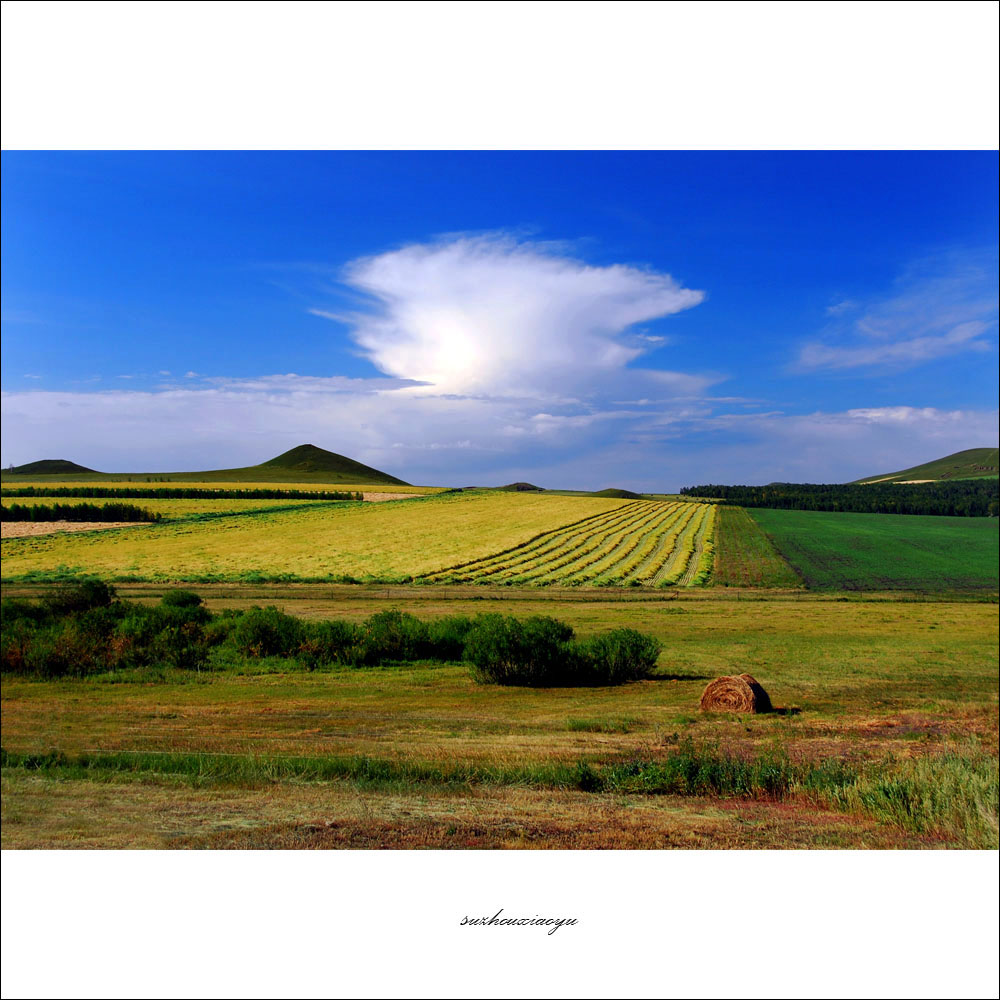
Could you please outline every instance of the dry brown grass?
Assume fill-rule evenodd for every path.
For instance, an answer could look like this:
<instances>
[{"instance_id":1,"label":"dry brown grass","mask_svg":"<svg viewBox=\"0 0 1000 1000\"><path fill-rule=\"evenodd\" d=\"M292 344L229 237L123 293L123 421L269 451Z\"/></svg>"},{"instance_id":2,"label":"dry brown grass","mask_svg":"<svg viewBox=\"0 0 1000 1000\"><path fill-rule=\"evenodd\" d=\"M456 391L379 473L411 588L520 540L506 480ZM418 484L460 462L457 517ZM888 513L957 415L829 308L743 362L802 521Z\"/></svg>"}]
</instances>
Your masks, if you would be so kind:
<instances>
[{"instance_id":1,"label":"dry brown grass","mask_svg":"<svg viewBox=\"0 0 1000 1000\"><path fill-rule=\"evenodd\" d=\"M3 778L3 848L116 849L208 848L213 849L542 849L873 848L945 846L935 840L877 826L871 822L826 811L805 803L738 802L706 799L654 798L519 788L424 789L409 791L363 791L344 785L277 785L261 789L213 787L194 788L168 781L56 782L32 775L12 774Z\"/></svg>"}]
</instances>

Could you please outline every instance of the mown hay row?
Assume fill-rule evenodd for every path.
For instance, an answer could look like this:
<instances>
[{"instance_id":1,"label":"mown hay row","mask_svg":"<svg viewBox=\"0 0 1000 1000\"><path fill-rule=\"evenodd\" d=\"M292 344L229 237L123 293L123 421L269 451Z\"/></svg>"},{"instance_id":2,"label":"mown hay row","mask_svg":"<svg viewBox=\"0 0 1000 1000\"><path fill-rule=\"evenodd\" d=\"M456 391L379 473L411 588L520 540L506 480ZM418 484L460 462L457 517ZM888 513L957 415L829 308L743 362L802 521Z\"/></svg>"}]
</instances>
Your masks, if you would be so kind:
<instances>
[{"instance_id":1,"label":"mown hay row","mask_svg":"<svg viewBox=\"0 0 1000 1000\"><path fill-rule=\"evenodd\" d=\"M560 581L575 584L588 582L603 583L617 583L628 578L632 570L643 557L643 553L655 547L658 540L677 516L671 508L660 512L631 533L623 537L618 545L602 557L585 567L581 567Z\"/></svg>"},{"instance_id":2,"label":"mown hay row","mask_svg":"<svg viewBox=\"0 0 1000 1000\"><path fill-rule=\"evenodd\" d=\"M618 534L622 528L635 522L644 512L631 507L628 512L613 520L608 520L598 525L587 525L584 530L577 529L565 534L553 543L535 551L511 553L503 563L480 572L476 572L473 578L482 580L488 577L504 578L522 575L520 571L524 568L528 569L533 577L545 574L569 552L578 552L581 545L589 541L595 543Z\"/></svg>"},{"instance_id":3,"label":"mown hay row","mask_svg":"<svg viewBox=\"0 0 1000 1000\"><path fill-rule=\"evenodd\" d=\"M451 574L460 571L473 571L478 567L498 561L513 553L543 545L554 536L563 534L587 524L594 523L608 517L618 516L623 507L619 507L609 511L602 511L574 521L569 522L555 529L550 528L538 533L527 540L505 549L483 556L450 565L421 575L419 579L431 582L438 582L442 580L472 579L472 575L452 578Z\"/></svg>"},{"instance_id":4,"label":"mown hay row","mask_svg":"<svg viewBox=\"0 0 1000 1000\"><path fill-rule=\"evenodd\" d=\"M685 531L679 539L670 562L656 582L658 586L664 587L676 585L683 579L687 572L690 561L695 551L698 534L702 523L707 513L707 507L703 504L693 517Z\"/></svg>"},{"instance_id":5,"label":"mown hay row","mask_svg":"<svg viewBox=\"0 0 1000 1000\"><path fill-rule=\"evenodd\" d=\"M605 537L604 543L596 549L591 548L585 552L578 552L579 556L556 572L550 571L542 575L548 582L577 584L597 576L601 571L595 568L604 563L614 563L628 550L656 523L664 517L661 509L653 509L643 517L633 520Z\"/></svg>"},{"instance_id":6,"label":"mown hay row","mask_svg":"<svg viewBox=\"0 0 1000 1000\"><path fill-rule=\"evenodd\" d=\"M637 573L635 578L641 585L654 585L670 561L681 537L694 517L698 512L698 505L691 504L685 510L681 518L676 521L667 535L663 538L663 544L648 564Z\"/></svg>"}]
</instances>

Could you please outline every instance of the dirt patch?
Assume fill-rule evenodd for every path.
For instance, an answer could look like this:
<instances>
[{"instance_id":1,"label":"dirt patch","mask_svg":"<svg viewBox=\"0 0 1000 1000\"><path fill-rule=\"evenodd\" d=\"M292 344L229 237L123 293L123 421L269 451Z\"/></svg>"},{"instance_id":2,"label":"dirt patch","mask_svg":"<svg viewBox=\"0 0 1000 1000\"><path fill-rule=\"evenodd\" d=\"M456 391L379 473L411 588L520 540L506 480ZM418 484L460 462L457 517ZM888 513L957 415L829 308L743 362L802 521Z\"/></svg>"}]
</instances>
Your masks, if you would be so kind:
<instances>
[{"instance_id":1,"label":"dirt patch","mask_svg":"<svg viewBox=\"0 0 1000 1000\"><path fill-rule=\"evenodd\" d=\"M0 526L0 538L11 538L37 536L60 532L75 532L101 530L143 525L152 522L96 522L53 521L49 522L3 522Z\"/></svg>"},{"instance_id":2,"label":"dirt patch","mask_svg":"<svg viewBox=\"0 0 1000 1000\"><path fill-rule=\"evenodd\" d=\"M426 494L412 493L396 493L374 492L365 492L362 494L364 502L381 502L421 497Z\"/></svg>"}]
</instances>

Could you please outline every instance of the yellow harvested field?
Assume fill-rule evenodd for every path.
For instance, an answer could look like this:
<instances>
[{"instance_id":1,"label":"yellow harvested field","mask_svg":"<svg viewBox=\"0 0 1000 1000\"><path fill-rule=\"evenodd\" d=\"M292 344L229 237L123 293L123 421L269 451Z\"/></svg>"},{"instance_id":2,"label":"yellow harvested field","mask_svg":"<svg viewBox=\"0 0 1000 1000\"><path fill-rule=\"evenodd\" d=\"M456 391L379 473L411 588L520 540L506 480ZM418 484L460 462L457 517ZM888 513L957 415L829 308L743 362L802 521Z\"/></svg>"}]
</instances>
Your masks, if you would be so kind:
<instances>
[{"instance_id":1,"label":"yellow harvested field","mask_svg":"<svg viewBox=\"0 0 1000 1000\"><path fill-rule=\"evenodd\" d=\"M48 489L83 489L90 488L113 489L151 489L256 490L280 490L314 492L358 492L381 496L385 494L403 494L411 496L433 495L447 491L449 487L427 487L403 485L364 483L360 484L275 482L243 480L211 481L156 479L149 481L144 478L134 477L130 479L51 480L23 481L19 480L4 483L5 488L17 488L34 487Z\"/></svg>"},{"instance_id":2,"label":"yellow harvested field","mask_svg":"<svg viewBox=\"0 0 1000 1000\"><path fill-rule=\"evenodd\" d=\"M522 545L542 534L597 515L609 514L630 503L618 499L507 493L453 493L370 505L303 504L298 510L219 518L198 522L174 522L124 529L104 537L94 534L54 535L7 540L3 546L3 579L57 573L90 573L103 576L161 580L241 579L250 576L290 579L334 579L347 576L363 579L393 580L421 576Z\"/></svg>"},{"instance_id":3,"label":"yellow harvested field","mask_svg":"<svg viewBox=\"0 0 1000 1000\"><path fill-rule=\"evenodd\" d=\"M416 493L410 492L406 493L400 492L393 493L387 492L363 492L362 497L365 502L381 502L415 498L427 495L426 493Z\"/></svg>"},{"instance_id":4,"label":"yellow harvested field","mask_svg":"<svg viewBox=\"0 0 1000 1000\"><path fill-rule=\"evenodd\" d=\"M127 504L160 514L165 518L176 518L194 514L215 513L237 513L251 511L265 511L270 509L297 506L310 506L324 501L295 499L183 499L121 498L57 497L3 497L0 502L5 508L16 504L24 506L52 506L57 504L65 506L88 504L103 506L110 504Z\"/></svg>"},{"instance_id":5,"label":"yellow harvested field","mask_svg":"<svg viewBox=\"0 0 1000 1000\"><path fill-rule=\"evenodd\" d=\"M26 522L3 522L0 526L0 538L15 538L34 537L63 532L71 533L96 531L127 527L141 527L145 522L92 522L70 521Z\"/></svg>"}]
</instances>

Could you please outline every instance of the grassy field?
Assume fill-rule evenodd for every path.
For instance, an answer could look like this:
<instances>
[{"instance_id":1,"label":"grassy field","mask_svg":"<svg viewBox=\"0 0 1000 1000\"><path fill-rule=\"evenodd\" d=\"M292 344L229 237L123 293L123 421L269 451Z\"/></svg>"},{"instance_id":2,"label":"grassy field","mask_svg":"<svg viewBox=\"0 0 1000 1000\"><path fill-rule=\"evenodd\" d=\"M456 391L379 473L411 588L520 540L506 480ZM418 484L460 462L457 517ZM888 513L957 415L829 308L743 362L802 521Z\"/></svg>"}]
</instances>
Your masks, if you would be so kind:
<instances>
[{"instance_id":1,"label":"grassy field","mask_svg":"<svg viewBox=\"0 0 1000 1000\"><path fill-rule=\"evenodd\" d=\"M510 585L664 585L704 583L711 572L699 560L714 525L714 507L705 504L608 499L483 491L429 496L382 505L309 501L169 500L135 501L174 519L157 525L112 530L100 534L54 535L4 540L4 579L46 579L91 572L113 579L169 579L187 581L248 578L416 580L427 583L469 582Z\"/></svg>"},{"instance_id":2,"label":"grassy field","mask_svg":"<svg viewBox=\"0 0 1000 1000\"><path fill-rule=\"evenodd\" d=\"M85 504L103 505L109 503L126 503L140 507L169 520L196 518L203 515L232 515L250 512L261 512L306 507L318 503L329 503L333 501L317 501L298 499L173 499L143 498L115 500L63 497L5 497L0 500L0 505L7 507L17 504L24 506L43 506Z\"/></svg>"},{"instance_id":3,"label":"grassy field","mask_svg":"<svg viewBox=\"0 0 1000 1000\"><path fill-rule=\"evenodd\" d=\"M392 484L328 483L321 479L312 478L271 480L265 479L219 480L178 479L171 477L145 477L137 476L129 478L103 474L70 478L46 476L12 476L8 474L2 478L3 487L10 489L32 486L36 487L72 489L81 486L97 486L103 488L131 488L168 489L189 485L199 489L240 490L266 489L270 490L315 491L334 490L348 492L373 492L430 495L446 492L447 487L426 487Z\"/></svg>"},{"instance_id":4,"label":"grassy field","mask_svg":"<svg viewBox=\"0 0 1000 1000\"><path fill-rule=\"evenodd\" d=\"M762 587L793 588L803 586L802 580L775 549L772 542L744 508L721 506L718 513L718 525L714 564L711 582L717 586L732 587Z\"/></svg>"},{"instance_id":5,"label":"grassy field","mask_svg":"<svg viewBox=\"0 0 1000 1000\"><path fill-rule=\"evenodd\" d=\"M263 590L210 588L208 604L217 609L269 601L309 617L357 621L389 603L427 618L458 613L554 614L586 637L622 625L656 635L664 644L656 679L614 688L500 688L475 684L465 664L414 664L306 672L288 661L258 661L242 670L202 674L167 670L54 681L7 678L3 688L3 845L9 847L980 847L996 846L997 622L991 603L776 599L742 602L692 590L640 600L549 600L546 591L511 592L506 599L447 599L433 589L390 601L313 585ZM698 712L699 695L710 677L745 669L760 679L780 711L768 716L706 716ZM152 587L134 591L154 600Z\"/></svg>"},{"instance_id":6,"label":"grassy field","mask_svg":"<svg viewBox=\"0 0 1000 1000\"><path fill-rule=\"evenodd\" d=\"M930 591L973 590L996 591L998 584L998 521L994 518L943 517L908 515L813 512L756 508L748 514L763 528L777 550L812 589L843 590L921 590Z\"/></svg>"},{"instance_id":7,"label":"grassy field","mask_svg":"<svg viewBox=\"0 0 1000 1000\"><path fill-rule=\"evenodd\" d=\"M615 511L626 501L502 493L449 493L383 504L332 503L273 513L216 518L201 524L171 523L94 533L3 540L3 578L61 576L88 572L111 578L192 580L257 578L335 579L346 576L363 579L397 580L427 574L474 557L523 544L540 534L589 517Z\"/></svg>"}]
</instances>

